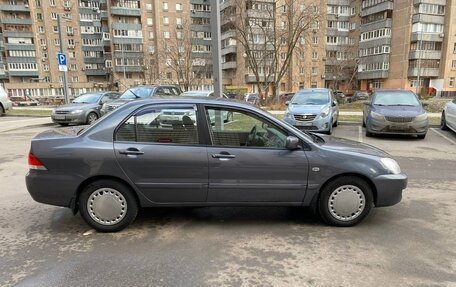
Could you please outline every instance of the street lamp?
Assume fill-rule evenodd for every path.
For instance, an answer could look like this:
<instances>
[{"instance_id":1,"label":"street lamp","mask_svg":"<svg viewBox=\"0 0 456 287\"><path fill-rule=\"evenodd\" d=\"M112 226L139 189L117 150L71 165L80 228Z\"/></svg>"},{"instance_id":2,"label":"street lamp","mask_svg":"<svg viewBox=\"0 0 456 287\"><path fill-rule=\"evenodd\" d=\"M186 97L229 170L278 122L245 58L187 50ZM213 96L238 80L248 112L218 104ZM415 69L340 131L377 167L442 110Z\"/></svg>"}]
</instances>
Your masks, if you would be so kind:
<instances>
[{"instance_id":1,"label":"street lamp","mask_svg":"<svg viewBox=\"0 0 456 287\"><path fill-rule=\"evenodd\" d=\"M59 14L57 14L57 18L59 33L59 51L62 55L63 53L63 41L62 28L61 15ZM64 90L64 96L65 104L69 104L68 86L67 73L67 69L65 69L63 70ZM63 19L67 19L69 18L65 18Z\"/></svg>"}]
</instances>

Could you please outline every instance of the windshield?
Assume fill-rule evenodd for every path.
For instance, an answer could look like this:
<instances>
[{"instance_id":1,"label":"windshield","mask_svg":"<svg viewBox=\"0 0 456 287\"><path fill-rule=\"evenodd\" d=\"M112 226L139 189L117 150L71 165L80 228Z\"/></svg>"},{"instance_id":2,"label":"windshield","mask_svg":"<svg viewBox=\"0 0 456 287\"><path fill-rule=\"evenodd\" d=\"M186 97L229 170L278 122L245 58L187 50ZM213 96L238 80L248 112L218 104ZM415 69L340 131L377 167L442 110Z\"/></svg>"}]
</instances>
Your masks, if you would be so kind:
<instances>
[{"instance_id":1,"label":"windshield","mask_svg":"<svg viewBox=\"0 0 456 287\"><path fill-rule=\"evenodd\" d=\"M210 92L198 91L193 91L191 92L185 92L180 95L182 96L199 97L205 97L209 96Z\"/></svg>"},{"instance_id":2,"label":"windshield","mask_svg":"<svg viewBox=\"0 0 456 287\"><path fill-rule=\"evenodd\" d=\"M103 94L84 94L82 95L81 95L72 101L74 103L82 103L93 104L98 102L102 95Z\"/></svg>"},{"instance_id":3,"label":"windshield","mask_svg":"<svg viewBox=\"0 0 456 287\"><path fill-rule=\"evenodd\" d=\"M373 102L374 105L392 106L399 105L412 106L416 106L420 105L420 103L414 93L408 92L377 92L375 95Z\"/></svg>"},{"instance_id":4,"label":"windshield","mask_svg":"<svg viewBox=\"0 0 456 287\"><path fill-rule=\"evenodd\" d=\"M121 99L128 99L145 98L150 96L151 95L154 88L150 87L138 87L136 88L131 88L125 91L120 98Z\"/></svg>"},{"instance_id":5,"label":"windshield","mask_svg":"<svg viewBox=\"0 0 456 287\"><path fill-rule=\"evenodd\" d=\"M297 93L292 99L292 104L297 105L323 105L328 103L329 101L329 96L328 92L305 92L301 93Z\"/></svg>"}]
</instances>

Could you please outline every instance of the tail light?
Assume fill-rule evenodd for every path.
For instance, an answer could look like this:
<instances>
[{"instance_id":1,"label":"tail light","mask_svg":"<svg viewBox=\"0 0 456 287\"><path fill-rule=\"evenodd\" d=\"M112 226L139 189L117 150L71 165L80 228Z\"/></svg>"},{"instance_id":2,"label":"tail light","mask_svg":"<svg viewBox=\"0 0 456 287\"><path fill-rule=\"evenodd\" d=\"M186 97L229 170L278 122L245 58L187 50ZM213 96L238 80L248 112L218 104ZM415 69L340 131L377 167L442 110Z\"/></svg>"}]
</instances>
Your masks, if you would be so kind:
<instances>
[{"instance_id":1,"label":"tail light","mask_svg":"<svg viewBox=\"0 0 456 287\"><path fill-rule=\"evenodd\" d=\"M37 170L47 170L47 169L39 160L36 156L31 153L29 153L28 156L28 164L30 169Z\"/></svg>"}]
</instances>

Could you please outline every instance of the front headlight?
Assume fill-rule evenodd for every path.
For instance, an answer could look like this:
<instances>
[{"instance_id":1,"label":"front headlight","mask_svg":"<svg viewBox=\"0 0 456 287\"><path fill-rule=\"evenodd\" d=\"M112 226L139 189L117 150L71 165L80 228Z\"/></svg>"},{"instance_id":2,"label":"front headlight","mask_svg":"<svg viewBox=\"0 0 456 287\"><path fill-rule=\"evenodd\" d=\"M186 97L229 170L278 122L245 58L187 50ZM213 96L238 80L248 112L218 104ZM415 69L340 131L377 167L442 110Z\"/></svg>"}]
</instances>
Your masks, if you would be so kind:
<instances>
[{"instance_id":1,"label":"front headlight","mask_svg":"<svg viewBox=\"0 0 456 287\"><path fill-rule=\"evenodd\" d=\"M428 117L426 113L424 113L415 117L415 121L422 121L427 120Z\"/></svg>"},{"instance_id":2,"label":"front headlight","mask_svg":"<svg viewBox=\"0 0 456 287\"><path fill-rule=\"evenodd\" d=\"M380 120L385 120L385 117L381 114L375 112L371 112L371 116L373 119Z\"/></svg>"},{"instance_id":3,"label":"front headlight","mask_svg":"<svg viewBox=\"0 0 456 287\"><path fill-rule=\"evenodd\" d=\"M320 114L320 117L324 118L328 116L330 111L330 109L328 105L327 107L323 108Z\"/></svg>"},{"instance_id":4,"label":"front headlight","mask_svg":"<svg viewBox=\"0 0 456 287\"><path fill-rule=\"evenodd\" d=\"M292 114L288 112L285 114L285 119L294 120L294 118Z\"/></svg>"},{"instance_id":5,"label":"front headlight","mask_svg":"<svg viewBox=\"0 0 456 287\"><path fill-rule=\"evenodd\" d=\"M70 113L73 114L80 114L84 111L82 110L74 110Z\"/></svg>"},{"instance_id":6,"label":"front headlight","mask_svg":"<svg viewBox=\"0 0 456 287\"><path fill-rule=\"evenodd\" d=\"M381 162L382 166L393 174L400 174L401 172L400 166L399 165L394 159L390 158L381 158Z\"/></svg>"}]
</instances>

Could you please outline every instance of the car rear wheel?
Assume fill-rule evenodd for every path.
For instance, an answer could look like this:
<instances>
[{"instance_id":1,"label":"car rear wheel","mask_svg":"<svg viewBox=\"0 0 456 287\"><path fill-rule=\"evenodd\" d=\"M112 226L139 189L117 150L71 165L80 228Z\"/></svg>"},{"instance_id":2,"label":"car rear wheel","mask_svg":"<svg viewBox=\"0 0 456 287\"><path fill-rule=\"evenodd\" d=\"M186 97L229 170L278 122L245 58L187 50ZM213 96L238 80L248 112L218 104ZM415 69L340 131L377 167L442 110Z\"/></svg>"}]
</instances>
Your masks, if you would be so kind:
<instances>
[{"instance_id":1,"label":"car rear wheel","mask_svg":"<svg viewBox=\"0 0 456 287\"><path fill-rule=\"evenodd\" d=\"M87 119L86 123L90 125L94 123L98 118L98 115L95 113L91 112L87 117Z\"/></svg>"},{"instance_id":2,"label":"car rear wheel","mask_svg":"<svg viewBox=\"0 0 456 287\"><path fill-rule=\"evenodd\" d=\"M4 116L5 114L5 110L1 104L0 105L0 116Z\"/></svg>"},{"instance_id":3,"label":"car rear wheel","mask_svg":"<svg viewBox=\"0 0 456 287\"><path fill-rule=\"evenodd\" d=\"M86 223L96 230L102 232L114 232L119 231L125 228L135 220L139 209L137 201L130 188L119 182L111 180L99 180L88 185L81 194L79 200L79 206L81 214Z\"/></svg>"},{"instance_id":4,"label":"car rear wheel","mask_svg":"<svg viewBox=\"0 0 456 287\"><path fill-rule=\"evenodd\" d=\"M338 116L335 122L334 121L333 127L337 127L338 125Z\"/></svg>"},{"instance_id":5,"label":"car rear wheel","mask_svg":"<svg viewBox=\"0 0 456 287\"><path fill-rule=\"evenodd\" d=\"M326 185L321 192L318 204L318 208L320 216L325 223L335 226L346 227L355 225L364 219L373 207L373 196L371 188L367 182L360 178L353 176L345 176L337 178Z\"/></svg>"},{"instance_id":6,"label":"car rear wheel","mask_svg":"<svg viewBox=\"0 0 456 287\"><path fill-rule=\"evenodd\" d=\"M59 125L65 127L69 125L68 123L59 123Z\"/></svg>"},{"instance_id":7,"label":"car rear wheel","mask_svg":"<svg viewBox=\"0 0 456 287\"><path fill-rule=\"evenodd\" d=\"M441 118L441 122L440 126L442 130L447 130L449 129L447 125L445 116L445 112L442 112Z\"/></svg>"}]
</instances>

